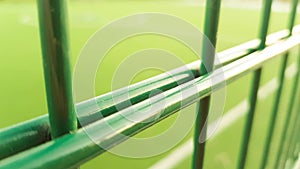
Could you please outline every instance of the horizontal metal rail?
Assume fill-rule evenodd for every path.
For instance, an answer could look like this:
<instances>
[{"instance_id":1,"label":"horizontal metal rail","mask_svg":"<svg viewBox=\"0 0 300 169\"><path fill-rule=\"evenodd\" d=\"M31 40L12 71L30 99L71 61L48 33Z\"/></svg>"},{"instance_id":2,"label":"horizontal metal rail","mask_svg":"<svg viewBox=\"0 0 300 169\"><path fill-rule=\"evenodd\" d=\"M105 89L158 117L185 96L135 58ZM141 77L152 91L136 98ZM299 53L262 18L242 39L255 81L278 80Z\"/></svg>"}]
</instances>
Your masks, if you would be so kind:
<instances>
[{"instance_id":1,"label":"horizontal metal rail","mask_svg":"<svg viewBox=\"0 0 300 169\"><path fill-rule=\"evenodd\" d=\"M279 57L286 52L300 44L300 35L296 34L286 39L280 41L260 51L255 52L237 60L217 70L213 73L208 75L202 76L164 92L151 98L152 105L149 105L147 100L141 102L91 124L86 126L84 129L80 129L73 133L65 135L52 141L46 143L0 161L0 168L16 168L20 166L24 169L29 168L68 168L77 166L102 153L107 149L112 147L124 141L128 137L122 137L122 133L128 136L134 135L158 122L163 119L173 114L179 110L196 102L200 99L211 94L213 89L217 89L223 87L224 81L228 84L246 75L247 73L255 71L274 58ZM161 103L163 100L166 107L149 111L149 106L154 106ZM95 136L94 143L86 133ZM130 117L136 121L129 120L125 117ZM211 81L212 77L216 80ZM199 90L194 91L195 87ZM140 111L131 111L134 109ZM113 128L115 132L110 129ZM98 145L102 147L101 149Z\"/></svg>"},{"instance_id":2,"label":"horizontal metal rail","mask_svg":"<svg viewBox=\"0 0 300 169\"><path fill-rule=\"evenodd\" d=\"M120 111L120 106L123 110L129 103L134 104L149 98L148 94L155 89L159 89L165 91L184 83L192 79L199 77L199 61L196 61L184 67L178 68L168 72L115 91L99 96L77 104L76 109L83 113L79 115L80 121L84 122L83 126L99 120L99 117L106 117L116 112L117 112L116 106ZM0 159L2 159L27 149L41 144L50 140L50 133L48 115L44 115L34 119L6 128L0 130ZM221 64L215 67L220 67L224 64L228 64L254 51L258 46L260 41L256 39L218 53ZM267 45L271 45L288 36L290 31L284 30L276 33L272 34L267 37ZM122 95L129 95L129 98L125 99L113 99L119 101L114 103L111 96L123 98ZM300 34L300 24L293 29L294 34ZM97 103L105 101L105 105L101 104L102 107L96 105ZM25 141L31 144L24 144ZM190 70L186 70L187 66Z\"/></svg>"}]
</instances>

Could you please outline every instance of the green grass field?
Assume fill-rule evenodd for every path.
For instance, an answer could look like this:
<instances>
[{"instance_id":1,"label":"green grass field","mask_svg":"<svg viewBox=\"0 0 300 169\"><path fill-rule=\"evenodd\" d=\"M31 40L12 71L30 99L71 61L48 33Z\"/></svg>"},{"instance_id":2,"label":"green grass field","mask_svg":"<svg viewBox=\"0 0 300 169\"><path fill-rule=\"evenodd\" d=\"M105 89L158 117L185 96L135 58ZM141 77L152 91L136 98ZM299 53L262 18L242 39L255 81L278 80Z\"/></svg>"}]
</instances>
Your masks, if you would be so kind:
<instances>
[{"instance_id":1,"label":"green grass field","mask_svg":"<svg viewBox=\"0 0 300 169\"><path fill-rule=\"evenodd\" d=\"M0 128L8 126L47 113L43 76L37 17L37 9L34 3L12 3L8 1L0 2L0 93L1 104L0 109ZM159 12L174 15L183 19L202 29L203 25L203 7L176 2L177 3L166 2L162 3L156 2L98 2L94 1L88 2L75 1L69 4L70 42L72 54L72 65L74 65L81 49L85 43L94 32L116 19L133 14L147 12ZM110 91L114 71L124 58L134 52L142 49L153 48L163 49L173 53L186 63L192 62L197 59L188 49L181 44L171 39L149 35L131 38L121 43L109 52L105 61L106 65L103 66L97 75L95 85L95 91L97 95ZM219 29L217 50L220 51L257 37L259 18L259 10L227 8L222 8ZM208 141L205 168L210 169L232 169L236 167L245 117L242 117L214 138ZM275 92L271 93L259 101L256 113L251 145L247 163L247 168L251 169L258 168L260 161L270 113ZM151 158L135 159L120 157L107 152L83 165L82 169L106 168L113 169L118 168L135 169L148 168L174 151L176 146L172 150ZM246 98L249 93L252 75L250 74L229 85L227 89L225 113ZM293 79L287 77L279 113L278 124L275 131L275 141L280 137L282 123L284 119ZM278 77L281 58L278 57L267 64L264 68L261 86L266 84L275 77ZM153 136L166 130L176 119L177 114L137 135L136 137L146 137ZM288 15L287 13L272 13L269 33L286 28ZM156 70L146 70L134 77L131 83L145 79L161 72ZM178 169L190 168L192 155L188 155L183 161L172 161ZM272 153L269 157L272 165L275 157L278 142L274 141L272 145ZM195 104L181 111L181 113L190 113L195 111ZM192 137L193 129L177 146L182 145ZM294 63L297 50L293 50L289 62L289 66ZM297 23L300 23L298 18Z\"/></svg>"}]
</instances>

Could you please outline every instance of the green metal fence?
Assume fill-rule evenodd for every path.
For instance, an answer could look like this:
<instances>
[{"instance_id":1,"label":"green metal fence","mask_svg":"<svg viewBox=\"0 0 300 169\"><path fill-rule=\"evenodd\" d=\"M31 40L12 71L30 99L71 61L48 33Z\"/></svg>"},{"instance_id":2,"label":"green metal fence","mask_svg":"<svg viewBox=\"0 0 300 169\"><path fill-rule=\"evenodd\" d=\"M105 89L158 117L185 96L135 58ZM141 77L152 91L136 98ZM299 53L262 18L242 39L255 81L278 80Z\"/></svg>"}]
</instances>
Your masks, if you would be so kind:
<instances>
[{"instance_id":1,"label":"green metal fence","mask_svg":"<svg viewBox=\"0 0 300 169\"><path fill-rule=\"evenodd\" d=\"M291 49L300 46L300 26L294 26L298 0L292 0L289 21L287 29L267 36L271 11L272 0L264 0L258 38L254 40L227 50L220 54L221 60L220 65L214 65L214 53L208 52L206 43L203 43L202 60L189 64L190 71L183 71L179 68L169 72L177 72L173 77L163 74L128 87L129 92L126 88L97 97L96 101L90 100L73 105L72 92L67 31L66 22L66 1L56 0L38 0L39 18L44 70L49 114L0 130L0 168L75 168L106 151L91 140L85 131L97 135L97 143L106 147L113 147L126 139L120 139L119 135L124 134L132 136L153 125L191 104L198 102L194 144L193 168L202 169L206 152L211 150L205 148L205 143L199 143L198 139L202 129L208 129L205 123L209 112L212 89L221 89L224 82L229 84L252 72L253 76L249 99L250 107L244 129L238 164L239 169L245 168L249 147L250 138L253 131L253 125L261 76L264 67L272 58L282 57L279 79L279 87L276 92L261 161L259 161L261 169L266 168L270 151L270 146L274 136L274 129L276 125L278 111L282 97L287 63L290 58L289 54ZM280 169L285 167L287 161L295 163L299 157L300 129L299 80L299 71L297 71L293 84L289 102L289 109L285 113L287 117L284 122L275 166ZM216 46L221 0L207 0L206 5L204 33L209 39L214 47ZM150 112L143 111L150 107L143 101L148 99L148 94L156 89L161 89L164 93L153 96L154 102L158 104L167 100L167 106L163 109ZM138 113L129 110L129 101L142 112L146 112L144 118L137 122L130 122L123 115L125 114L132 117L138 117ZM81 115L86 123L78 125L75 113L75 107L86 111ZM117 92L120 94L130 92L130 98L113 102L112 98ZM99 108L92 113L87 110L102 100L110 101L103 108ZM113 125L119 133L105 133L107 123ZM182 91L189 91L193 86L197 86L198 91L193 90L189 95L181 96ZM208 83L212 76L221 77L214 84ZM223 69L222 73L211 74L219 69ZM154 122L150 120L154 115L159 117ZM300 51L299 53L297 67L300 68ZM177 82L173 81L174 76L179 76ZM163 94L166 98L157 97ZM100 127L103 132L98 132ZM86 126L84 131L81 127ZM102 118L97 118L100 114Z\"/></svg>"}]
</instances>

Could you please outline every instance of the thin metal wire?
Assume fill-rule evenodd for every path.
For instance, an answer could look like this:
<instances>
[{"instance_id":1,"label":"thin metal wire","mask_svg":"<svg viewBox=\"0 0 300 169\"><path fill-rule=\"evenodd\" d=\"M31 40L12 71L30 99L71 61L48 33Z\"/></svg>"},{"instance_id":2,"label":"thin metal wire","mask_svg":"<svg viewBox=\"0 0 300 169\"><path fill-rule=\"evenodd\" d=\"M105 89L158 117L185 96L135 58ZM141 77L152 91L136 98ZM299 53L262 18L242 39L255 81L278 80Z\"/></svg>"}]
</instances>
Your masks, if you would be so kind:
<instances>
[{"instance_id":1,"label":"thin metal wire","mask_svg":"<svg viewBox=\"0 0 300 169\"><path fill-rule=\"evenodd\" d=\"M286 147L285 140L287 136L289 123L291 119L292 113L293 108L295 104L296 93L297 87L299 83L299 70L298 70L296 76L296 78L292 87L292 91L288 109L284 123L283 130L281 138L280 136L279 146L276 159L275 161L275 165L278 169L279 168L282 166L282 162L281 155L282 157L284 147ZM289 22L289 26L290 34L292 33L293 26L295 21L297 8L298 2L298 0L293 0L292 3L292 8ZM299 53L298 69L299 69L300 67L300 55Z\"/></svg>"},{"instance_id":2,"label":"thin metal wire","mask_svg":"<svg viewBox=\"0 0 300 169\"><path fill-rule=\"evenodd\" d=\"M253 83L251 89L251 94L249 100L251 104L248 115L246 120L245 127L243 135L243 139L241 147L239 159L238 164L238 169L244 169L246 162L246 158L247 158L250 139L254 117L257 101L257 96L261 77L262 67L254 72ZM272 0L264 0L262 17L261 22L260 31L259 33L260 43L257 50L261 50L265 48L266 44L266 38L268 30L270 17L271 12Z\"/></svg>"},{"instance_id":3,"label":"thin metal wire","mask_svg":"<svg viewBox=\"0 0 300 169\"><path fill-rule=\"evenodd\" d=\"M272 138L276 124L276 120L279 109L279 107L283 90L284 82L285 70L287 66L287 62L289 57L289 52L287 52L284 57L282 62L281 67L279 79L279 85L277 93L275 97L275 98L272 111L268 129L267 136L265 140L265 143L263 152L262 157L262 161L260 167L261 169L265 169L266 165L267 165L271 143ZM289 32L289 36L292 34L292 30L295 22L295 18L297 9L298 0L293 0L292 4L292 8L290 13L290 17L288 25Z\"/></svg>"},{"instance_id":4,"label":"thin metal wire","mask_svg":"<svg viewBox=\"0 0 300 169\"><path fill-rule=\"evenodd\" d=\"M287 63L289 55L290 54L286 53L283 58L283 59L280 71L279 82L278 90L276 94L275 98L271 115L271 117L268 128L267 135L265 141L264 148L263 152L261 165L260 167L261 169L265 169L266 166L268 161L269 153L271 145L271 142L275 127L276 121L277 116L280 104L284 82L285 70L287 66Z\"/></svg>"},{"instance_id":5,"label":"thin metal wire","mask_svg":"<svg viewBox=\"0 0 300 169\"><path fill-rule=\"evenodd\" d=\"M202 51L202 62L200 66L200 75L205 75L213 71L214 67L215 53L215 49L212 49L211 46L216 47L217 35L219 21L219 17L221 2L221 0L206 0L206 7L204 29L204 34L208 38L210 42L207 42L206 38L203 38ZM207 124L206 122L209 111L210 103L210 96L207 96L199 101L197 107L197 117L195 125L194 144L194 148L193 163L192 165L194 169L202 169L204 164L205 148L205 143L207 128Z\"/></svg>"},{"instance_id":6,"label":"thin metal wire","mask_svg":"<svg viewBox=\"0 0 300 169\"><path fill-rule=\"evenodd\" d=\"M293 133L292 134L293 126L294 125L296 125L296 119L298 118L294 118L300 113L296 111L293 112L294 109L297 104L297 92L299 89L298 85L299 85L300 78L300 74L299 70L300 66L300 48L299 46L298 59L298 64L297 62L298 69L294 83L292 87L291 95L289 105L287 112L286 118L284 123L283 132L279 143L279 147L275 163L275 165L277 168L278 169L284 168L286 160L287 160L291 142Z\"/></svg>"},{"instance_id":7,"label":"thin metal wire","mask_svg":"<svg viewBox=\"0 0 300 169\"><path fill-rule=\"evenodd\" d=\"M298 157L299 152L297 148L297 145L299 141L299 134L300 124L299 126L300 118L300 105L298 105L296 112L296 116L295 120L293 124L290 140L290 142L285 160L286 162L289 158L293 161L296 160L297 155ZM299 95L299 92L298 93Z\"/></svg>"}]
</instances>

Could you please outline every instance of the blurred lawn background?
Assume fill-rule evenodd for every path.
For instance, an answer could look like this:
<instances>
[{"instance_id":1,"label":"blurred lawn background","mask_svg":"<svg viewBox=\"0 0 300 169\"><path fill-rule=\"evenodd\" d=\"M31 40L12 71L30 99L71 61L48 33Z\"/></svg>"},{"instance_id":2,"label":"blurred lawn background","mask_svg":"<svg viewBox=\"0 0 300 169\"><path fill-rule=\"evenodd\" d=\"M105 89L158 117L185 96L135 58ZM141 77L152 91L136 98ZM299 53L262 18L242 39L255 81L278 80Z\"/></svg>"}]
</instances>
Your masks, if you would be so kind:
<instances>
[{"instance_id":1,"label":"blurred lawn background","mask_svg":"<svg viewBox=\"0 0 300 169\"><path fill-rule=\"evenodd\" d=\"M37 9L35 1L27 0L5 0L0 2L0 95L0 129L38 116L47 113L43 75L37 16ZM149 12L159 12L173 15L183 19L202 30L204 9L202 2L196 3L192 1L151 0L143 1L102 1L92 0L86 1L74 0L69 2L69 22L70 44L72 55L72 60L73 69L80 51L88 39L98 30L118 18L138 13ZM150 35L131 38L119 44L107 54L106 63L97 74L95 92L98 96L111 90L112 76L117 67L124 58L134 52L142 49L153 48L163 49L171 52L187 63L197 60L191 51L179 43L171 39ZM239 8L225 4L221 10L218 38L217 51L221 51L257 37L260 17L260 6L252 8ZM235 168L237 162L244 122L243 117L213 139L208 141L205 165L208 169L222 168L231 169ZM259 101L255 118L254 131L251 140L251 146L246 168L253 169L258 167L272 105L274 93L270 93L265 99ZM126 168L135 169L148 168L174 151L175 148L158 156L142 159L133 159L106 153L85 164L81 168L85 169L104 168ZM227 90L225 113L246 98L249 93L252 75L250 74L229 85ZM270 33L286 28L288 15L285 11L276 10L272 15L270 26ZM262 86L278 76L281 57L273 60L266 65L263 72ZM146 137L153 136L166 130L176 120L177 114L139 134L135 137ZM287 78L279 114L279 120L275 132L281 133L280 128L284 119L292 82L292 78ZM139 73L130 83L139 81L160 73L161 71L150 69ZM177 169L190 168L191 162L191 156L187 156L183 161L173 161ZM296 58L297 49L292 51L289 67L293 65ZM190 113L195 111L195 104L181 111L181 113ZM178 145L182 145L192 137L193 130ZM275 140L272 144L272 155L276 152L278 144ZM274 156L270 155L270 159L274 161ZM296 23L300 24L298 16ZM281 136L276 134L277 139Z\"/></svg>"}]
</instances>

